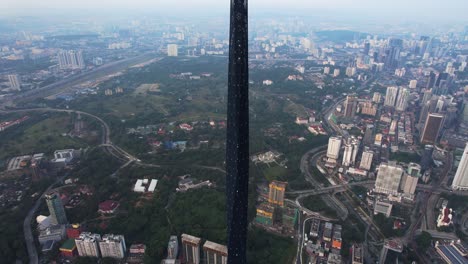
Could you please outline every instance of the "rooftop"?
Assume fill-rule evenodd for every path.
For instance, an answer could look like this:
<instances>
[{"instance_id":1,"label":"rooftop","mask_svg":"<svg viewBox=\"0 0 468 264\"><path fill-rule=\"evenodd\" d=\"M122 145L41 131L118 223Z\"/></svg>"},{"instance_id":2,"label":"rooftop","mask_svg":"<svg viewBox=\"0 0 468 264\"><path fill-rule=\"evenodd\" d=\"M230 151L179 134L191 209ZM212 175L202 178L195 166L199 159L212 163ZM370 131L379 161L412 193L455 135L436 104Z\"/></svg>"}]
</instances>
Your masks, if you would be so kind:
<instances>
[{"instance_id":1,"label":"rooftop","mask_svg":"<svg viewBox=\"0 0 468 264\"><path fill-rule=\"evenodd\" d=\"M464 257L460 253L453 245L449 244L447 245L436 245L436 248L438 252L444 259L450 263L455 264L467 264L468 260Z\"/></svg>"},{"instance_id":2,"label":"rooftop","mask_svg":"<svg viewBox=\"0 0 468 264\"><path fill-rule=\"evenodd\" d=\"M198 245L200 244L201 240L200 238L186 234L182 234L181 237L183 243L187 242L190 243Z\"/></svg>"},{"instance_id":3,"label":"rooftop","mask_svg":"<svg viewBox=\"0 0 468 264\"><path fill-rule=\"evenodd\" d=\"M61 251L71 251L75 249L76 247L75 239L69 239L65 241L60 248Z\"/></svg>"},{"instance_id":4,"label":"rooftop","mask_svg":"<svg viewBox=\"0 0 468 264\"><path fill-rule=\"evenodd\" d=\"M204 250L213 251L215 251L219 253L224 254L227 256L228 252L227 254L228 251L226 246L209 241L206 241L203 247Z\"/></svg>"},{"instance_id":5,"label":"rooftop","mask_svg":"<svg viewBox=\"0 0 468 264\"><path fill-rule=\"evenodd\" d=\"M116 209L119 205L120 204L116 201L111 200L107 200L99 204L99 210L102 211L112 211Z\"/></svg>"}]
</instances>

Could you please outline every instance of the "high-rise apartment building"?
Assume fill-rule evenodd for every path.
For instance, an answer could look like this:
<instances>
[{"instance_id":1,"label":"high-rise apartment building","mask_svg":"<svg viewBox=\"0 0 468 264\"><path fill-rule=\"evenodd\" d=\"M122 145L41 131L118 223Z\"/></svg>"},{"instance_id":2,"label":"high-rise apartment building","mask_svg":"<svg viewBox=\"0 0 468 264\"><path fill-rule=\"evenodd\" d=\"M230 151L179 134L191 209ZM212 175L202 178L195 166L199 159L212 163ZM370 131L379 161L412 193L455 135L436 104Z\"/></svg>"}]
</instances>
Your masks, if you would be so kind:
<instances>
[{"instance_id":1,"label":"high-rise apartment building","mask_svg":"<svg viewBox=\"0 0 468 264\"><path fill-rule=\"evenodd\" d=\"M204 245L203 244L204 259L204 263L207 264L227 264L228 255L228 251L226 246L215 243L214 242L206 241Z\"/></svg>"},{"instance_id":2,"label":"high-rise apartment building","mask_svg":"<svg viewBox=\"0 0 468 264\"><path fill-rule=\"evenodd\" d=\"M409 84L409 88L411 89L415 89L417 86L417 80L411 80Z\"/></svg>"},{"instance_id":3,"label":"high-rise apartment building","mask_svg":"<svg viewBox=\"0 0 468 264\"><path fill-rule=\"evenodd\" d=\"M21 85L20 81L18 77L18 75L14 74L10 74L7 76L10 84L10 88L16 90L21 90Z\"/></svg>"},{"instance_id":4,"label":"high-rise apartment building","mask_svg":"<svg viewBox=\"0 0 468 264\"><path fill-rule=\"evenodd\" d=\"M365 101L367 102L360 103L360 105L361 113L365 115L374 116L377 114L377 109L378 111L377 105L369 101Z\"/></svg>"},{"instance_id":5,"label":"high-rise apartment building","mask_svg":"<svg viewBox=\"0 0 468 264\"><path fill-rule=\"evenodd\" d=\"M395 105L396 100L398 95L398 87L391 86L387 88L385 100L384 104L385 106L394 107Z\"/></svg>"},{"instance_id":6,"label":"high-rise apartment building","mask_svg":"<svg viewBox=\"0 0 468 264\"><path fill-rule=\"evenodd\" d=\"M444 123L444 114L433 113L428 115L422 131L421 136L420 142L423 144L428 144L426 143L434 144L436 143L439 136L440 131Z\"/></svg>"},{"instance_id":7,"label":"high-rise apartment building","mask_svg":"<svg viewBox=\"0 0 468 264\"><path fill-rule=\"evenodd\" d=\"M86 257L98 257L100 256L99 245L99 241L101 240L101 236L98 234L93 234L89 232L83 232L75 240L79 256Z\"/></svg>"},{"instance_id":8,"label":"high-rise apartment building","mask_svg":"<svg viewBox=\"0 0 468 264\"><path fill-rule=\"evenodd\" d=\"M381 99L381 95L382 97L381 93L377 92L374 92L372 101L375 103L378 103L376 104L380 103Z\"/></svg>"},{"instance_id":9,"label":"high-rise apartment building","mask_svg":"<svg viewBox=\"0 0 468 264\"><path fill-rule=\"evenodd\" d=\"M357 109L357 103L358 105L357 97L353 95L348 95L346 98L346 100L344 106L344 116L347 117L354 117Z\"/></svg>"},{"instance_id":10,"label":"high-rise apartment building","mask_svg":"<svg viewBox=\"0 0 468 264\"><path fill-rule=\"evenodd\" d=\"M400 191L402 191L405 196L410 196L411 198L413 194L414 195L417 185L419 178L420 177L410 175L406 173L404 173L402 177L400 187Z\"/></svg>"},{"instance_id":11,"label":"high-rise apartment building","mask_svg":"<svg viewBox=\"0 0 468 264\"><path fill-rule=\"evenodd\" d=\"M340 74L340 70L338 69L334 69L333 76L334 77L338 77Z\"/></svg>"},{"instance_id":12,"label":"high-rise apartment building","mask_svg":"<svg viewBox=\"0 0 468 264\"><path fill-rule=\"evenodd\" d=\"M62 50L57 54L60 69L81 69L85 67L82 51L76 51L72 50L66 51Z\"/></svg>"},{"instance_id":13,"label":"high-rise apartment building","mask_svg":"<svg viewBox=\"0 0 468 264\"><path fill-rule=\"evenodd\" d=\"M346 144L344 148L343 158L342 163L343 166L349 166L351 163L353 148L354 147L350 144Z\"/></svg>"},{"instance_id":14,"label":"high-rise apartment building","mask_svg":"<svg viewBox=\"0 0 468 264\"><path fill-rule=\"evenodd\" d=\"M177 236L171 236L168 243L168 255L167 259L176 259L178 255L178 241Z\"/></svg>"},{"instance_id":15,"label":"high-rise apartment building","mask_svg":"<svg viewBox=\"0 0 468 264\"><path fill-rule=\"evenodd\" d=\"M50 214L50 220L53 225L58 225L67 224L68 222L66 217L65 210L58 192L51 192L45 195L46 203L48 207Z\"/></svg>"},{"instance_id":16,"label":"high-rise apartment building","mask_svg":"<svg viewBox=\"0 0 468 264\"><path fill-rule=\"evenodd\" d=\"M346 70L346 76L351 77L355 75L356 73L356 68L354 67L347 67Z\"/></svg>"},{"instance_id":17,"label":"high-rise apartment building","mask_svg":"<svg viewBox=\"0 0 468 264\"><path fill-rule=\"evenodd\" d=\"M365 170L370 170L372 163L374 152L370 150L364 150L362 155L360 164L359 168Z\"/></svg>"},{"instance_id":18,"label":"high-rise apartment building","mask_svg":"<svg viewBox=\"0 0 468 264\"><path fill-rule=\"evenodd\" d=\"M201 240L200 238L185 234L182 234L181 237L183 253L183 262L189 264L199 264L200 262L200 248Z\"/></svg>"},{"instance_id":19,"label":"high-rise apartment building","mask_svg":"<svg viewBox=\"0 0 468 264\"><path fill-rule=\"evenodd\" d=\"M452 184L452 189L465 191L468 190L468 143L467 143L463 154L461 159L456 173Z\"/></svg>"},{"instance_id":20,"label":"high-rise apartment building","mask_svg":"<svg viewBox=\"0 0 468 264\"><path fill-rule=\"evenodd\" d=\"M269 197L268 199L269 203L281 206L285 205L284 204L284 196L287 183L285 182L276 181L272 181L269 185Z\"/></svg>"},{"instance_id":21,"label":"high-rise apartment building","mask_svg":"<svg viewBox=\"0 0 468 264\"><path fill-rule=\"evenodd\" d=\"M177 57L178 55L178 45L176 44L168 44L167 47L167 54L168 56L172 56Z\"/></svg>"},{"instance_id":22,"label":"high-rise apartment building","mask_svg":"<svg viewBox=\"0 0 468 264\"><path fill-rule=\"evenodd\" d=\"M395 109L398 111L405 111L407 107L410 93L408 89L404 88L400 88L400 91L399 91L395 107Z\"/></svg>"},{"instance_id":23,"label":"high-rise apartment building","mask_svg":"<svg viewBox=\"0 0 468 264\"><path fill-rule=\"evenodd\" d=\"M399 190L400 182L404 172L404 169L396 164L396 162L391 162L387 163L381 163L380 165L375 184L375 192L379 193L390 194L397 194Z\"/></svg>"},{"instance_id":24,"label":"high-rise apartment building","mask_svg":"<svg viewBox=\"0 0 468 264\"><path fill-rule=\"evenodd\" d=\"M342 141L341 137L330 137L327 151L327 157L331 159L337 160L339 157L340 150L341 146L341 141Z\"/></svg>"},{"instance_id":25,"label":"high-rise apartment building","mask_svg":"<svg viewBox=\"0 0 468 264\"><path fill-rule=\"evenodd\" d=\"M360 143L358 139L357 139L353 137L352 138L348 138L346 143L345 146L342 163L343 166L349 166L354 165L357 155L359 148Z\"/></svg>"},{"instance_id":26,"label":"high-rise apartment building","mask_svg":"<svg viewBox=\"0 0 468 264\"><path fill-rule=\"evenodd\" d=\"M126 248L124 236L120 235L107 234L103 236L101 241L99 241L99 246L102 257L107 257L119 259L123 259L125 256Z\"/></svg>"}]
</instances>

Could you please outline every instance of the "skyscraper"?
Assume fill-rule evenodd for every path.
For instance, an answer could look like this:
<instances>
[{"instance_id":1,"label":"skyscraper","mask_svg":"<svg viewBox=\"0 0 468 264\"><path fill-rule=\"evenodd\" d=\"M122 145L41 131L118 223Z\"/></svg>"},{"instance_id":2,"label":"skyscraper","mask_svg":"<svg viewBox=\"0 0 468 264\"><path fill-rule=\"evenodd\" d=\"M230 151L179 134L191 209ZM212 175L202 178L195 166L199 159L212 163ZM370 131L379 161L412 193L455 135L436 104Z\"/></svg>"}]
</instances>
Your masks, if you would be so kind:
<instances>
[{"instance_id":1,"label":"skyscraper","mask_svg":"<svg viewBox=\"0 0 468 264\"><path fill-rule=\"evenodd\" d=\"M400 53L403 46L403 42L402 39L399 39L393 38L389 40L389 47L386 52L386 59L385 64L388 66L386 67L395 68L399 66L400 57Z\"/></svg>"},{"instance_id":2,"label":"skyscraper","mask_svg":"<svg viewBox=\"0 0 468 264\"><path fill-rule=\"evenodd\" d=\"M423 144L428 144L426 143L434 144L436 143L440 133L440 131L444 123L444 114L432 113L427 116L427 118L424 127L421 134L421 138L420 142Z\"/></svg>"},{"instance_id":3,"label":"skyscraper","mask_svg":"<svg viewBox=\"0 0 468 264\"><path fill-rule=\"evenodd\" d=\"M348 95L346 98L344 110L344 116L347 117L354 117L357 109L357 103L358 103L357 99L355 95Z\"/></svg>"},{"instance_id":4,"label":"skyscraper","mask_svg":"<svg viewBox=\"0 0 468 264\"><path fill-rule=\"evenodd\" d=\"M101 240L101 236L98 234L93 234L89 232L84 232L79 235L79 237L75 239L76 244L79 256L86 257L98 257L100 256L99 245L99 241Z\"/></svg>"},{"instance_id":5,"label":"skyscraper","mask_svg":"<svg viewBox=\"0 0 468 264\"><path fill-rule=\"evenodd\" d=\"M411 80L409 84L409 88L411 89L415 89L417 86L417 80Z\"/></svg>"},{"instance_id":6,"label":"skyscraper","mask_svg":"<svg viewBox=\"0 0 468 264\"><path fill-rule=\"evenodd\" d=\"M351 163L352 154L353 150L353 146L350 144L346 144L344 150L342 164L344 166L349 166Z\"/></svg>"},{"instance_id":7,"label":"skyscraper","mask_svg":"<svg viewBox=\"0 0 468 264\"><path fill-rule=\"evenodd\" d=\"M229 263L236 263L243 264L247 262L246 255L248 197L249 167L249 111L248 88L249 77L248 60L248 5L246 0L231 0L230 21L228 92L227 123L226 162L226 198L227 210L228 244Z\"/></svg>"},{"instance_id":8,"label":"skyscraper","mask_svg":"<svg viewBox=\"0 0 468 264\"><path fill-rule=\"evenodd\" d=\"M167 47L167 54L168 56L172 56L177 57L178 55L178 45L176 44L168 44Z\"/></svg>"},{"instance_id":9,"label":"skyscraper","mask_svg":"<svg viewBox=\"0 0 468 264\"><path fill-rule=\"evenodd\" d=\"M432 113L436 112L436 109L438 100L438 96L432 96L432 98L425 103L422 108L420 114L418 125L418 129L421 130L423 129L426 122L427 118L430 113Z\"/></svg>"},{"instance_id":10,"label":"skyscraper","mask_svg":"<svg viewBox=\"0 0 468 264\"><path fill-rule=\"evenodd\" d=\"M203 244L204 258L205 259L204 264L227 264L228 255L228 251L226 246L215 243L214 242L206 241L204 245Z\"/></svg>"},{"instance_id":11,"label":"skyscraper","mask_svg":"<svg viewBox=\"0 0 468 264\"><path fill-rule=\"evenodd\" d=\"M363 152L359 168L365 170L370 170L370 169L372 165L373 155L374 155L373 151L369 150L368 150L363 151Z\"/></svg>"},{"instance_id":12,"label":"skyscraper","mask_svg":"<svg viewBox=\"0 0 468 264\"><path fill-rule=\"evenodd\" d=\"M426 88L429 89L433 88L436 80L436 75L435 73L431 71L428 77L427 82Z\"/></svg>"},{"instance_id":13,"label":"skyscraper","mask_svg":"<svg viewBox=\"0 0 468 264\"><path fill-rule=\"evenodd\" d=\"M423 97L420 103L421 106L424 106L432 97L432 90L430 89L426 89L423 94Z\"/></svg>"},{"instance_id":14,"label":"skyscraper","mask_svg":"<svg viewBox=\"0 0 468 264\"><path fill-rule=\"evenodd\" d=\"M391 162L387 163L381 163L380 165L375 184L375 192L379 193L390 194L397 194L399 190L400 182L404 171L402 167L397 165L396 162Z\"/></svg>"},{"instance_id":15,"label":"skyscraper","mask_svg":"<svg viewBox=\"0 0 468 264\"><path fill-rule=\"evenodd\" d=\"M337 160L339 157L340 150L341 146L341 137L330 137L327 151L327 157L331 159Z\"/></svg>"},{"instance_id":16,"label":"skyscraper","mask_svg":"<svg viewBox=\"0 0 468 264\"><path fill-rule=\"evenodd\" d=\"M21 90L21 84L19 80L18 75L14 74L10 74L9 73L8 78L10 84L10 88L13 89L17 90Z\"/></svg>"},{"instance_id":17,"label":"skyscraper","mask_svg":"<svg viewBox=\"0 0 468 264\"><path fill-rule=\"evenodd\" d=\"M452 189L465 191L468 190L468 143L467 143L461 159L456 173L452 184Z\"/></svg>"},{"instance_id":18,"label":"skyscraper","mask_svg":"<svg viewBox=\"0 0 468 264\"><path fill-rule=\"evenodd\" d=\"M364 48L363 53L364 55L368 55L370 50L370 44L371 43L367 42L364 44Z\"/></svg>"},{"instance_id":19,"label":"skyscraper","mask_svg":"<svg viewBox=\"0 0 468 264\"><path fill-rule=\"evenodd\" d=\"M357 151L358 153L360 143L358 139L357 139L353 137L352 138L348 138L345 146L342 163L343 166L349 166L354 165L357 155Z\"/></svg>"},{"instance_id":20,"label":"skyscraper","mask_svg":"<svg viewBox=\"0 0 468 264\"><path fill-rule=\"evenodd\" d=\"M395 109L398 111L405 111L407 107L410 93L408 89L404 88L400 88L398 95L397 101L396 102Z\"/></svg>"},{"instance_id":21,"label":"skyscraper","mask_svg":"<svg viewBox=\"0 0 468 264\"><path fill-rule=\"evenodd\" d=\"M431 167L432 161L432 157L434 145L425 145L424 151L423 151L421 159L421 172L424 172Z\"/></svg>"},{"instance_id":22,"label":"skyscraper","mask_svg":"<svg viewBox=\"0 0 468 264\"><path fill-rule=\"evenodd\" d=\"M99 241L99 245L101 254L103 258L106 257L121 259L125 257L126 248L124 236L120 235L107 234L103 236L101 241Z\"/></svg>"},{"instance_id":23,"label":"skyscraper","mask_svg":"<svg viewBox=\"0 0 468 264\"><path fill-rule=\"evenodd\" d=\"M50 213L51 223L56 225L59 224L67 224L68 222L66 217L65 210L60 197L59 193L55 192L51 192L47 194L46 193L45 197L48 208Z\"/></svg>"},{"instance_id":24,"label":"skyscraper","mask_svg":"<svg viewBox=\"0 0 468 264\"><path fill-rule=\"evenodd\" d=\"M184 263L189 264L199 264L200 262L200 248L201 240L200 238L185 234L182 234L181 236L183 255L183 259Z\"/></svg>"},{"instance_id":25,"label":"skyscraper","mask_svg":"<svg viewBox=\"0 0 468 264\"><path fill-rule=\"evenodd\" d=\"M392 86L387 88L385 100L384 104L385 106L394 107L395 105L395 104L397 97L399 88L397 87Z\"/></svg>"},{"instance_id":26,"label":"skyscraper","mask_svg":"<svg viewBox=\"0 0 468 264\"><path fill-rule=\"evenodd\" d=\"M269 197L268 199L269 203L281 206L285 205L284 204L284 198L285 190L287 183L285 182L276 181L272 181L269 185Z\"/></svg>"}]
</instances>

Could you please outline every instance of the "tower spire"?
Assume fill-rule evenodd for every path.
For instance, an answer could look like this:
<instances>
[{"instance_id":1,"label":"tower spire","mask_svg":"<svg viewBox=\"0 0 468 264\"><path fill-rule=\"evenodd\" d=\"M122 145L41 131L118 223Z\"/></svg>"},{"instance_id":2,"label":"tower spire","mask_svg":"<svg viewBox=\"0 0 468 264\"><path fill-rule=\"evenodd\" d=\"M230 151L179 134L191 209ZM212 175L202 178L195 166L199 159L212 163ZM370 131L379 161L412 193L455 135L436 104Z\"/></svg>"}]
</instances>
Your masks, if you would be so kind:
<instances>
[{"instance_id":1,"label":"tower spire","mask_svg":"<svg viewBox=\"0 0 468 264\"><path fill-rule=\"evenodd\" d=\"M246 262L247 220L248 204L248 182L249 131L248 98L248 9L247 0L231 0L230 21L229 75L228 80L228 101L227 124L226 163L227 181L226 179L227 191L226 196L227 210L228 238L228 263L242 264Z\"/></svg>"}]
</instances>

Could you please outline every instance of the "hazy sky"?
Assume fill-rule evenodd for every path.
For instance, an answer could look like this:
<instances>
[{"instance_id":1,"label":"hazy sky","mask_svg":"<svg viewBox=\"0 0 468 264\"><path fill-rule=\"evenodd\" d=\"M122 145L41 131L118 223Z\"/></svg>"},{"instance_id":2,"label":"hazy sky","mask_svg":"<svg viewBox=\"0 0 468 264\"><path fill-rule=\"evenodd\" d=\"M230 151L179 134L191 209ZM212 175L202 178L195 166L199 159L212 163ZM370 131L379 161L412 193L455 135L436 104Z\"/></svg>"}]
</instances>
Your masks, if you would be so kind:
<instances>
[{"instance_id":1,"label":"hazy sky","mask_svg":"<svg viewBox=\"0 0 468 264\"><path fill-rule=\"evenodd\" d=\"M453 20L465 21L468 8L468 0L249 0L249 5L252 10L271 9L298 9L303 10L307 8L334 9L348 10L361 16L368 10L373 12L368 14L387 16L395 16L395 18L410 18L413 16L426 19L436 18L449 18ZM227 10L229 6L229 0L0 0L0 9L4 11L11 10L51 9L76 8L89 8L96 9L100 8L113 9L142 9L146 10L151 9L165 10L186 9L200 9L206 11L213 9L222 9Z\"/></svg>"}]
</instances>

